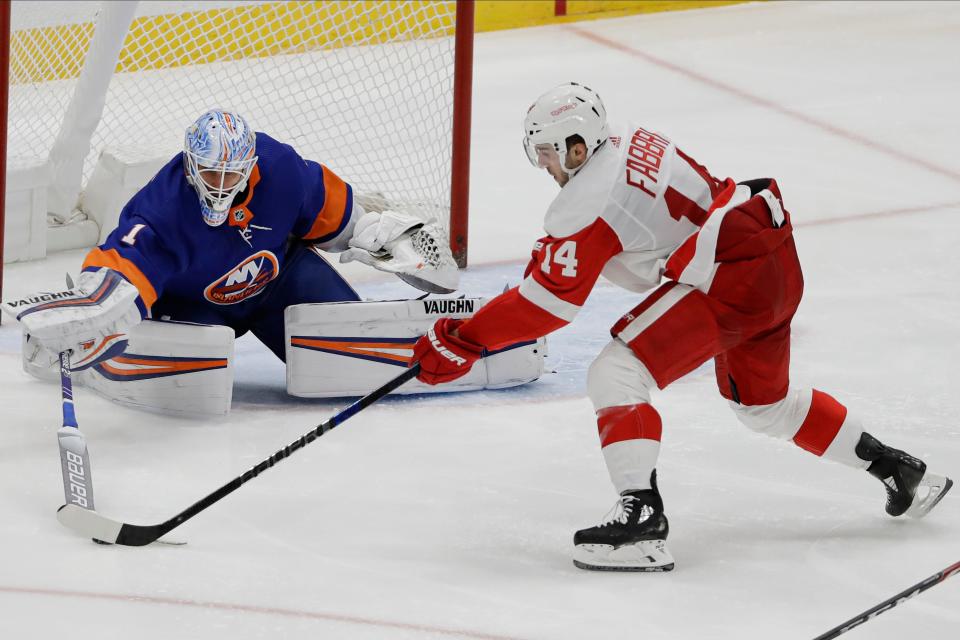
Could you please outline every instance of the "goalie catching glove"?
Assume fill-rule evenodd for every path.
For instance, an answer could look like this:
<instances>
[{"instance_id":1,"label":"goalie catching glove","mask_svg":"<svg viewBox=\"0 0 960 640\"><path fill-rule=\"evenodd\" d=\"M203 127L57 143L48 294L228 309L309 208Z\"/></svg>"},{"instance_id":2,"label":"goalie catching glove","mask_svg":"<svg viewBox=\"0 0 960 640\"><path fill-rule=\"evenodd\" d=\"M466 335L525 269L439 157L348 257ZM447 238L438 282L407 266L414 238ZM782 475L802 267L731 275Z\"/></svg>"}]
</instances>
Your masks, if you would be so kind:
<instances>
[{"instance_id":1,"label":"goalie catching glove","mask_svg":"<svg viewBox=\"0 0 960 640\"><path fill-rule=\"evenodd\" d=\"M405 212L386 210L381 213L367 212L357 222L348 249L341 254L340 263L357 261L382 271L393 273L412 286L431 293L451 293L456 291L459 281L459 272L449 248L443 227L433 218L426 219Z\"/></svg>"},{"instance_id":2,"label":"goalie catching glove","mask_svg":"<svg viewBox=\"0 0 960 640\"><path fill-rule=\"evenodd\" d=\"M411 365L419 361L420 371L417 377L421 382L432 385L449 382L467 374L475 363L482 355L483 347L463 339L453 333L464 321L447 318L441 318L415 345Z\"/></svg>"},{"instance_id":3,"label":"goalie catching glove","mask_svg":"<svg viewBox=\"0 0 960 640\"><path fill-rule=\"evenodd\" d=\"M122 352L126 345L125 335L129 329L141 321L141 315L135 303L138 296L137 289L116 272L105 268L95 271L81 273L75 286L66 291L51 293L40 293L0 304L0 309L21 322L29 343L36 349L44 350L52 360L61 352L72 351L71 365L75 368L85 367Z\"/></svg>"}]
</instances>

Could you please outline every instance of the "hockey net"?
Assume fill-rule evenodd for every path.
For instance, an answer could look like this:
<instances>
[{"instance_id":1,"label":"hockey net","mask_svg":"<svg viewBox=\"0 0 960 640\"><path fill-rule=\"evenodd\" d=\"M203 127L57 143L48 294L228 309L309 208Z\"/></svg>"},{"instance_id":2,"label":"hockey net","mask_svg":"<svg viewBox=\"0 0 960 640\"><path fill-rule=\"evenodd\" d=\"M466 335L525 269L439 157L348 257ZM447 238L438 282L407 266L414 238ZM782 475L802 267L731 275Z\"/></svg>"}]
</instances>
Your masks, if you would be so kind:
<instances>
[{"instance_id":1,"label":"hockey net","mask_svg":"<svg viewBox=\"0 0 960 640\"><path fill-rule=\"evenodd\" d=\"M455 83L469 82L469 60L457 35L457 11L469 2L388 0L304 2L204 1L118 3L73 1L65 2L12 2L10 37L7 173L31 166L45 165L53 183L47 191L48 222L56 226L86 219L83 194L104 152L129 163L157 161L158 166L181 150L184 128L209 107L227 107L242 113L254 128L292 145L304 157L324 163L355 187L369 206L429 209L449 228L465 227L466 194L450 186L466 168L454 167ZM466 105L459 109L457 128L462 139L469 135L469 92ZM466 253L454 240L454 253Z\"/></svg>"}]
</instances>

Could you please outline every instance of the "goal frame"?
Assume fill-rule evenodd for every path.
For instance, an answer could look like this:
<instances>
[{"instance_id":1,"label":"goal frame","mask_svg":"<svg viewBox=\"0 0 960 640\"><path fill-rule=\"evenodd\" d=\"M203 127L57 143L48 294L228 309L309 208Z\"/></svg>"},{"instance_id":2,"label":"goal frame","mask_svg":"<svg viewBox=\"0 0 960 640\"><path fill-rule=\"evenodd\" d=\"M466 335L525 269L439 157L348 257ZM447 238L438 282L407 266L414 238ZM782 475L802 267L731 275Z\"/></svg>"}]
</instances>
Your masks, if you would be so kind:
<instances>
[{"instance_id":1,"label":"goal frame","mask_svg":"<svg viewBox=\"0 0 960 640\"><path fill-rule=\"evenodd\" d=\"M475 0L455 0L455 11L453 94L451 144L451 169L449 229L451 250L459 268L467 267L470 152L472 104L472 79ZM5 197L7 185L7 139L9 92L9 60L11 36L11 0L0 0L0 49L4 63L0 64L0 176L0 300L3 294L4 252L4 230L6 219Z\"/></svg>"},{"instance_id":2,"label":"goal frame","mask_svg":"<svg viewBox=\"0 0 960 640\"><path fill-rule=\"evenodd\" d=\"M9 54L11 19L11 0L0 0L0 61L4 61L0 66L0 300L3 300L4 244L5 215L6 175L7 143L7 124L9 85Z\"/></svg>"}]
</instances>

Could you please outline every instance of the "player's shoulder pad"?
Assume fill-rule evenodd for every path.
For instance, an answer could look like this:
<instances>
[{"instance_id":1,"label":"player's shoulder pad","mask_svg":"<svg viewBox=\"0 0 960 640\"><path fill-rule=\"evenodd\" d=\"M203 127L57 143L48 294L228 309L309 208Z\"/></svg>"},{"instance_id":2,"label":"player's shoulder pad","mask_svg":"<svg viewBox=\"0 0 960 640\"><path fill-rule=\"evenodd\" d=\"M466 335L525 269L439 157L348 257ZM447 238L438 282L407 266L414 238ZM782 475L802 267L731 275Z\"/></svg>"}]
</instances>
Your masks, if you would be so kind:
<instances>
[{"instance_id":1,"label":"player's shoulder pad","mask_svg":"<svg viewBox=\"0 0 960 640\"><path fill-rule=\"evenodd\" d=\"M545 231L551 236L560 238L572 235L591 224L602 215L608 204L610 192L616 181L619 156L619 150L608 142L591 157L587 163L563 188L548 208L544 224Z\"/></svg>"},{"instance_id":2,"label":"player's shoulder pad","mask_svg":"<svg viewBox=\"0 0 960 640\"><path fill-rule=\"evenodd\" d=\"M256 154L258 158L258 164L261 168L262 173L264 164L283 166L286 163L293 161L302 161L300 154L289 144L280 141L263 132L256 132Z\"/></svg>"},{"instance_id":3,"label":"player's shoulder pad","mask_svg":"<svg viewBox=\"0 0 960 640\"><path fill-rule=\"evenodd\" d=\"M153 178L126 203L121 213L120 224L132 218L138 218L159 232L166 228L180 228L179 221L170 219L195 213L199 220L199 200L194 189L188 183L183 167L183 157L181 152L175 156L156 173Z\"/></svg>"},{"instance_id":4,"label":"player's shoulder pad","mask_svg":"<svg viewBox=\"0 0 960 640\"><path fill-rule=\"evenodd\" d=\"M262 180L266 180L275 187L279 186L285 190L290 189L291 181L300 180L307 161L290 145L279 141L263 132L257 132L256 144L257 166Z\"/></svg>"}]
</instances>

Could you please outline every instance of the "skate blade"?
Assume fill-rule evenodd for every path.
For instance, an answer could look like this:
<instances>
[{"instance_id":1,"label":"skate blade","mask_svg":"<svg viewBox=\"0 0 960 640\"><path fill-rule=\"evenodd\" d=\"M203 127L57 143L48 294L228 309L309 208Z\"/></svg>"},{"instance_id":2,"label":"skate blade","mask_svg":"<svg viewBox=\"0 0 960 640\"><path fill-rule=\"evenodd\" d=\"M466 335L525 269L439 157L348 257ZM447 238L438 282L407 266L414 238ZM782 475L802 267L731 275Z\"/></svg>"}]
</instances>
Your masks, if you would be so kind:
<instances>
[{"instance_id":1,"label":"skate blade","mask_svg":"<svg viewBox=\"0 0 960 640\"><path fill-rule=\"evenodd\" d=\"M922 477L913 501L906 513L909 517L922 518L933 509L953 486L953 481L946 477L928 472Z\"/></svg>"},{"instance_id":2,"label":"skate blade","mask_svg":"<svg viewBox=\"0 0 960 640\"><path fill-rule=\"evenodd\" d=\"M587 570L602 571L647 572L665 572L674 569L674 559L666 547L664 539L638 542L616 548L611 545L597 544L583 544L575 546L573 563L576 567Z\"/></svg>"}]
</instances>

